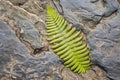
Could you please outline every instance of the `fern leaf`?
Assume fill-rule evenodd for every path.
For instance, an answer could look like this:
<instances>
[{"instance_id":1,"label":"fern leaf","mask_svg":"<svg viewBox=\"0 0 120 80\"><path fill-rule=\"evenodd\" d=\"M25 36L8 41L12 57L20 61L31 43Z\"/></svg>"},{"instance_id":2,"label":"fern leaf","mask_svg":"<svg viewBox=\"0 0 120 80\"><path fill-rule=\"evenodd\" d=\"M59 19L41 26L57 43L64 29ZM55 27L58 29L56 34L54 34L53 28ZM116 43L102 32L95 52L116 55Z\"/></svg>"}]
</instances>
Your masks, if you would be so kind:
<instances>
[{"instance_id":1,"label":"fern leaf","mask_svg":"<svg viewBox=\"0 0 120 80\"><path fill-rule=\"evenodd\" d=\"M86 70L90 68L90 64L89 49L88 49L86 44L82 41L83 36L81 36L81 31L76 31L76 29L74 26L72 29L72 26L68 25L66 20L64 20L64 18L55 11L51 6L47 4L46 23L46 30L47 34L45 34L49 37L47 39L48 41L51 45L54 52L64 61L64 66L65 64L67 68L68 67L73 71L79 73L85 72Z\"/></svg>"}]
</instances>

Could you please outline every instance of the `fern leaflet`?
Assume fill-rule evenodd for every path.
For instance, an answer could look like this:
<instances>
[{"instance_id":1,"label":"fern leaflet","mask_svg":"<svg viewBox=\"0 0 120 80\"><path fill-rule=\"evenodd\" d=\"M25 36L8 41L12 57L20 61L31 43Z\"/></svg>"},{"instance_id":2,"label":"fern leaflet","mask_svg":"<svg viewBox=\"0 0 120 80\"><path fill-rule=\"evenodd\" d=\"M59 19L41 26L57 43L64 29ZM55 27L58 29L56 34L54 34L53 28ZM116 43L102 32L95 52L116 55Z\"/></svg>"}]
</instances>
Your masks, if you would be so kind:
<instances>
[{"instance_id":1,"label":"fern leaflet","mask_svg":"<svg viewBox=\"0 0 120 80\"><path fill-rule=\"evenodd\" d=\"M82 41L83 36L81 36L81 31L76 31L76 28L71 26L72 25L67 24L67 21L60 15L49 5L47 3L46 20L46 30L47 34L46 34L48 37L48 39L47 39L50 44L52 44L52 48L55 53L64 61L64 66L65 64L67 68L68 67L73 71L79 73L85 72L86 70L90 68L90 64L89 49L88 49L86 44Z\"/></svg>"}]
</instances>

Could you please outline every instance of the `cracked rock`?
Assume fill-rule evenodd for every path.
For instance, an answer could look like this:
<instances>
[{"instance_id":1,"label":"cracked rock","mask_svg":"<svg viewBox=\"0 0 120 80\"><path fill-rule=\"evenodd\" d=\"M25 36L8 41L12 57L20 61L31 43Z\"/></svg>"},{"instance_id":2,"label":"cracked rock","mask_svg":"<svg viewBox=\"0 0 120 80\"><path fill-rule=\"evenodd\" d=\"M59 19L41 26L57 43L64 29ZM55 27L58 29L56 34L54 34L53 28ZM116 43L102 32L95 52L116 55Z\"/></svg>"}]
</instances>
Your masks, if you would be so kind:
<instances>
[{"instance_id":1,"label":"cracked rock","mask_svg":"<svg viewBox=\"0 0 120 80\"><path fill-rule=\"evenodd\" d=\"M101 59L101 53L97 55L97 59L101 60L101 64L100 63L100 62L96 65L93 64L90 70L89 69L86 73L82 74L73 73L70 69L65 67L60 59L56 54L52 52L52 50L47 49L49 46L47 43L44 30L45 28L45 12L46 10L45 5L50 2L56 8L61 15L64 10L65 15L71 15L67 17L68 23L73 21L75 25L79 24L78 26L79 28L81 24L84 29L85 20L88 24L92 23L96 23L93 25L97 24L102 21L104 22L106 20L101 20L101 16L102 16L104 12L104 8L102 5L102 0L89 0L85 2L84 0L76 0L80 2L82 2L78 4L75 0L73 1L71 0L60 0L60 2L57 0L49 0L51 1L45 0L23 0L24 3L22 3L22 0L12 0L16 2L17 3L14 3L10 0L0 0L0 52L0 80L6 80L4 79L13 80L109 80L108 76L114 79L116 75L115 70L120 68L117 67L116 69L111 70L111 72L108 71L107 76L105 71L109 68L109 70L113 68L113 67L107 67L107 65L111 65L108 63L108 59L106 59L107 53L106 55L104 51L105 56ZM98 36L102 37L106 39L106 35L109 40L116 42L119 41L119 29L115 26L119 26L119 18L114 20L109 18L112 18L117 15L113 15L115 16L105 18L111 20L109 23L107 29L104 26L104 31L102 28L101 32L101 34L98 28L97 30L99 31L97 35L96 36L100 35L102 34L102 36ZM98 49L95 44L94 39L94 31L90 30L89 36L93 35L92 41L91 40L91 38L88 38L92 43L93 40L94 45L92 44L90 48L94 51L94 48ZM35 54L39 53L37 54L39 55L30 55L31 51L28 46L24 41L29 42L34 49L33 51ZM96 43L100 45L98 46L105 46L105 47L109 46L109 42L104 45L103 45L100 37L100 41L101 43ZM105 68L101 67L102 68L98 67L103 63L102 59L104 58L104 59ZM43 43L45 43L47 47L46 49L41 48ZM92 55L92 61L99 61L95 60L94 55L96 54L91 53ZM114 52L119 53L118 46L120 45L118 45L114 48L118 49ZM107 30L108 29L109 29L107 33L109 32L111 34L103 35L106 31ZM115 25L114 26L111 31L111 25ZM69 14L65 13L70 10ZM114 45L114 43L111 43L110 46ZM119 61L119 57L115 59ZM61 3L65 1L69 1L67 2L63 3ZM112 58L109 58L111 61L112 62ZM61 9L63 6L63 11ZM116 67L117 66L115 64L114 67ZM60 5L61 4L61 7L59 7ZM118 65L117 61L116 64ZM84 5L81 4L83 3ZM20 5L15 5L18 4ZM84 22L79 22L82 21ZM43 47L45 46L44 44Z\"/></svg>"},{"instance_id":2,"label":"cracked rock","mask_svg":"<svg viewBox=\"0 0 120 80\"><path fill-rule=\"evenodd\" d=\"M87 34L90 50L91 48L91 54L92 59L93 65L94 63L100 67L105 71L106 71L107 75L110 79L117 80L119 80L120 78L120 43L119 45L120 41L120 6L117 0L81 0L60 0L60 3L63 9L64 13L64 15L68 21L72 22L74 24L78 24L82 25L84 29L88 29L91 28ZM91 26L94 26L92 29ZM95 23L97 24L92 24ZM78 27L80 27L79 25Z\"/></svg>"},{"instance_id":3,"label":"cracked rock","mask_svg":"<svg viewBox=\"0 0 120 80\"><path fill-rule=\"evenodd\" d=\"M9 77L9 79L21 80L25 79L26 80L35 80L33 79L42 80L48 80L49 77L53 79L51 80L62 80L61 76L59 72L59 69L56 68L58 68L61 61L60 60L54 53L49 52L45 52L45 55L42 57L34 57L30 55L29 51L25 46L24 44L20 42L18 38L16 36L14 32L15 31L12 31L1 19L0 21L0 65L1 63L0 68L0 79L2 79L4 77Z\"/></svg>"},{"instance_id":4,"label":"cracked rock","mask_svg":"<svg viewBox=\"0 0 120 80\"><path fill-rule=\"evenodd\" d=\"M11 2L15 5L22 5L29 0L8 0Z\"/></svg>"},{"instance_id":5,"label":"cracked rock","mask_svg":"<svg viewBox=\"0 0 120 80\"><path fill-rule=\"evenodd\" d=\"M98 65L103 67L107 73L109 77L115 80L119 80L120 78L120 64L119 66L120 60L120 35L119 37L120 33L120 18L119 13L117 16L110 20L106 20L105 23L106 26L102 26L104 25L102 24L97 25L95 29L91 32L88 39L90 44L91 49L93 50L91 54L92 54L92 58L94 62L95 61Z\"/></svg>"},{"instance_id":6,"label":"cracked rock","mask_svg":"<svg viewBox=\"0 0 120 80\"><path fill-rule=\"evenodd\" d=\"M34 25L36 24L34 23L41 22L43 25L44 23L44 22L41 18L36 16L37 15L32 14L17 6L12 5L11 3L3 0L3 1L1 0L0 5L1 9L0 7L0 13L5 19L6 21L6 17L8 18L7 21L10 25L13 24L12 27L14 29L17 31L20 30L18 33L18 35L20 31L21 33L20 32L20 37L24 39L21 39L30 44L32 49L37 49L35 48L40 49L45 46L43 44L43 43L41 39L42 39L42 35L40 34L42 31L37 30ZM10 20L12 20L12 23L10 23ZM32 53L32 50L31 51Z\"/></svg>"},{"instance_id":7,"label":"cracked rock","mask_svg":"<svg viewBox=\"0 0 120 80\"><path fill-rule=\"evenodd\" d=\"M30 22L26 20L19 20L17 24L16 25L20 28L21 32L20 30L20 35L23 39L24 40L30 43L32 48L34 49L38 48L42 48L43 47L41 41L41 36L38 30L36 29L35 29L34 25Z\"/></svg>"},{"instance_id":8,"label":"cracked rock","mask_svg":"<svg viewBox=\"0 0 120 80\"><path fill-rule=\"evenodd\" d=\"M96 1L95 4L90 1L92 0L86 0L88 1L84 0L68 0L70 1L66 0L60 0L60 3L63 9L64 13L64 15L68 21L72 22L74 24L79 24L83 26L84 25L89 25L89 27L94 27L94 24L96 24L101 20L103 13L104 15L105 8L104 8L102 3L100 1Z\"/></svg>"}]
</instances>

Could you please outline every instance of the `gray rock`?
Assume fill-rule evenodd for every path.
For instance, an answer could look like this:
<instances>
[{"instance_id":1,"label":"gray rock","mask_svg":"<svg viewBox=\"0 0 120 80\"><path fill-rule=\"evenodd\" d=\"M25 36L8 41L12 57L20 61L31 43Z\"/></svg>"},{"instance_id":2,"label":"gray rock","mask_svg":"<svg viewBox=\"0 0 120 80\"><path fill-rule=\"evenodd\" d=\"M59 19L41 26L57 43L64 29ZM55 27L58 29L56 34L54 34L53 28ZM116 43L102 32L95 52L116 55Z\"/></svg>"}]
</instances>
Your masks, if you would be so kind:
<instances>
[{"instance_id":1,"label":"gray rock","mask_svg":"<svg viewBox=\"0 0 120 80\"><path fill-rule=\"evenodd\" d=\"M0 0L0 19L4 20L7 24L7 26L4 22L0 20L0 80L46 80L91 80L95 79L96 80L109 80L106 76L106 74L102 69L97 66L94 66L84 74L77 74L73 73L70 69L62 65L60 60L54 53L47 51L49 49L43 49L38 51L37 49L34 49L35 52L38 52L38 54L33 56L30 55L31 49L27 49L30 47L23 41L29 41L30 44L33 44L33 47L40 47L40 45L38 39L39 35L43 34L42 35L42 38L45 38L43 30L44 30L45 10L45 3L48 2L48 0L28 0L24 5L16 6L17 5L8 1L10 0ZM55 4L59 7L59 3L58 0L53 1L53 0L50 1L54 6L55 7L54 3ZM91 0L91 3L95 3L95 4L99 2L98 0ZM43 39L42 44L45 43L47 43L46 40ZM54 9L58 9L59 12L62 12L60 8L56 8ZM48 46L50 45L46 44L47 47L50 47ZM37 31L40 31L40 34L38 34L39 32ZM37 42L38 42L38 44L34 43ZM94 15L91 13L90 13L90 14ZM114 31L113 31L114 33L116 32ZM21 30L20 32L18 31ZM26 0L22 0L24 1ZM19 35L20 33L20 37Z\"/></svg>"},{"instance_id":2,"label":"gray rock","mask_svg":"<svg viewBox=\"0 0 120 80\"><path fill-rule=\"evenodd\" d=\"M116 80L119 80L120 78L120 15L119 11L120 7L118 2L116 1L118 0L104 0L106 2L103 2L103 0L68 0L60 0L60 5L61 3L64 13L64 15L69 22L71 22L76 25L77 24L83 25L82 26L82 27L78 25L78 27L81 27L81 29L88 29L90 28L88 35L87 35L89 43L90 49L92 50L91 52L91 56L92 62L96 64L106 71L109 78ZM94 25L94 29L91 28L91 22L96 24L92 24L93 27ZM116 14L117 12L117 16ZM87 24L89 25L86 25Z\"/></svg>"},{"instance_id":3,"label":"gray rock","mask_svg":"<svg viewBox=\"0 0 120 80\"><path fill-rule=\"evenodd\" d=\"M10 66L13 66L11 64L12 60L16 59L15 60L17 61L14 61L13 62L14 65L14 62L17 63L20 61L21 61L21 62L25 60L25 58L29 57L29 53L28 55L29 52L27 48L26 49L25 45L20 43L20 42L13 31L2 21L0 19L0 65L1 63L0 68L1 66L0 70L1 72L0 77L3 77L4 74L2 73L6 73L3 71L7 69L7 66L9 70ZM9 68L8 66L9 64Z\"/></svg>"},{"instance_id":4,"label":"gray rock","mask_svg":"<svg viewBox=\"0 0 120 80\"><path fill-rule=\"evenodd\" d=\"M41 18L34 14L32 14L24 10L24 9L17 6L14 6L11 2L4 0L0 0L0 13L2 17L6 17L10 19L12 19L16 21L23 20L27 20L33 23L34 24L40 21L40 22L44 23L44 22Z\"/></svg>"},{"instance_id":5,"label":"gray rock","mask_svg":"<svg viewBox=\"0 0 120 80\"><path fill-rule=\"evenodd\" d=\"M31 56L29 51L23 43L19 41L19 40L15 34L15 32L8 26L2 21L0 19L0 65L0 79L2 80L6 79L17 80L51 80L63 80L61 79L70 80L90 80L94 79L101 80L108 80L110 79L106 78L104 71L102 71L99 67L95 67L94 70L87 71L87 73L86 74L82 74L82 76L77 74L75 74L68 69L66 69L61 63L60 65L61 61L54 53L49 52L45 52L45 55L41 57L35 57ZM91 74L92 72L92 76Z\"/></svg>"},{"instance_id":6,"label":"gray rock","mask_svg":"<svg viewBox=\"0 0 120 80\"><path fill-rule=\"evenodd\" d=\"M119 0L104 0L105 3L107 8L104 14L104 16L109 16L118 9L120 5L119 4L117 1Z\"/></svg>"},{"instance_id":7,"label":"gray rock","mask_svg":"<svg viewBox=\"0 0 120 80\"><path fill-rule=\"evenodd\" d=\"M39 22L40 18L35 15L29 13L23 9L16 7L11 4L10 3L10 2L3 1L1 0L0 3L0 8L1 6L0 11L0 15L1 13L4 17L8 17L15 22L14 23L13 29L15 26L18 28L16 29L21 31L20 36L21 34L21 38L23 38L23 40L29 43L32 49L37 49L35 48L39 49L43 47L43 46L42 42L43 43L41 39L41 35L39 31L35 28L34 24L38 22ZM40 22L44 24L44 22L41 22L40 20ZM5 5L7 6L4 6Z\"/></svg>"},{"instance_id":8,"label":"gray rock","mask_svg":"<svg viewBox=\"0 0 120 80\"><path fill-rule=\"evenodd\" d=\"M95 61L95 63L102 67L107 73L110 78L115 80L119 80L120 78L120 14L118 14L118 15L110 20L105 20L105 24L104 24L106 26L103 26L103 25L102 23L96 26L97 27L93 30L91 32L88 38L90 45L91 50L92 48L92 53L91 51L93 61Z\"/></svg>"},{"instance_id":9,"label":"gray rock","mask_svg":"<svg viewBox=\"0 0 120 80\"><path fill-rule=\"evenodd\" d=\"M68 0L70 1L66 0L60 0L60 5L61 3L64 12L64 16L67 17L68 21L69 21L75 24L84 24L81 22L82 20L95 23L98 23L104 13L105 8L104 8L100 2L99 3L97 6L99 7L96 9L96 5L91 2L91 0L86 0L88 1L84 0Z\"/></svg>"},{"instance_id":10,"label":"gray rock","mask_svg":"<svg viewBox=\"0 0 120 80\"><path fill-rule=\"evenodd\" d=\"M16 79L22 78L21 77L26 79L27 80L32 80L36 79L41 80L45 80L43 79L47 80L48 77L52 77L51 78L53 77L53 80L62 80L62 78L59 72L59 68L57 71L57 67L59 67L58 64L60 63L60 59L53 53L49 52L47 52L46 51L45 56L39 58L31 57L29 57L26 61L25 60L23 64L18 64L14 65L13 70L14 68L14 73L15 73L20 76L16 76L15 75Z\"/></svg>"},{"instance_id":11,"label":"gray rock","mask_svg":"<svg viewBox=\"0 0 120 80\"><path fill-rule=\"evenodd\" d=\"M63 9L64 15L66 19L70 22L71 22L76 25L77 24L79 24L79 27L82 29L89 30L89 28L94 28L96 25L97 24L101 21L102 17L104 17L105 15L105 17L109 16L116 11L117 11L117 10L119 7L119 2L118 4L117 0L110 0L112 1L108 0L86 0L88 1L82 0L68 0L70 1L66 0L60 0L60 3Z\"/></svg>"},{"instance_id":12,"label":"gray rock","mask_svg":"<svg viewBox=\"0 0 120 80\"><path fill-rule=\"evenodd\" d=\"M43 47L41 41L41 36L38 30L34 28L36 27L30 22L26 20L19 20L16 24L19 29L20 27L21 32L20 30L20 34L21 38L24 38L22 39L30 43L32 48L34 49L38 48L39 49Z\"/></svg>"},{"instance_id":13,"label":"gray rock","mask_svg":"<svg viewBox=\"0 0 120 80\"><path fill-rule=\"evenodd\" d=\"M60 80L62 79L60 74L58 70L60 69L56 69L60 66L58 64L61 62L59 58L53 53L49 52L45 52L45 55L42 57L34 57L30 55L29 51L24 44L20 42L18 38L17 38L15 34L4 22L0 20L0 65L1 63L0 68L0 79L2 79L2 77L9 77L9 79L21 80L25 79L26 80L35 80L33 79L42 80L48 80L47 78L51 77L52 79L53 80Z\"/></svg>"}]
</instances>

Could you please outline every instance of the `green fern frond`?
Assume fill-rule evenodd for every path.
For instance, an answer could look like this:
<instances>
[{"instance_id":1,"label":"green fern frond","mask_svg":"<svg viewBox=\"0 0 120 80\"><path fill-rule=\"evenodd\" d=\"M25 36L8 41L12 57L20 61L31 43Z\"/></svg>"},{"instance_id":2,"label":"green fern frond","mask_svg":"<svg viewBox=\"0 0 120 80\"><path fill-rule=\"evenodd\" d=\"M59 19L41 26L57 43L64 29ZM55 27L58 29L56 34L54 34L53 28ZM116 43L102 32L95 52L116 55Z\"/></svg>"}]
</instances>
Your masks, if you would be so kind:
<instances>
[{"instance_id":1,"label":"green fern frond","mask_svg":"<svg viewBox=\"0 0 120 80\"><path fill-rule=\"evenodd\" d=\"M55 11L51 6L47 4L46 23L46 33L47 31L46 35L49 37L47 39L50 44L52 44L52 48L55 53L64 61L64 66L65 64L67 68L68 67L73 71L79 73L85 72L86 70L90 68L90 64L89 49L88 49L86 44L82 41L83 36L81 35L81 31L76 31L76 29L74 26L72 29L72 26L68 25L66 20L64 20L64 18Z\"/></svg>"}]
</instances>

